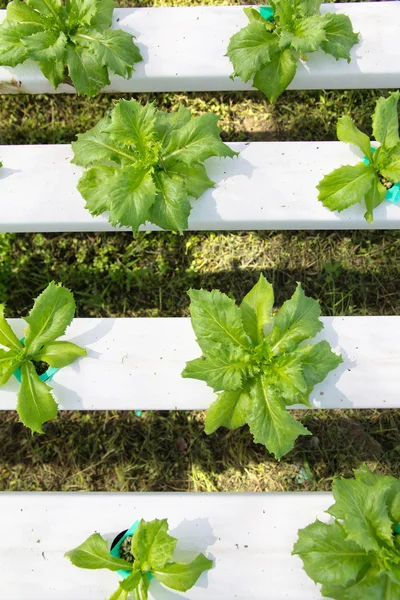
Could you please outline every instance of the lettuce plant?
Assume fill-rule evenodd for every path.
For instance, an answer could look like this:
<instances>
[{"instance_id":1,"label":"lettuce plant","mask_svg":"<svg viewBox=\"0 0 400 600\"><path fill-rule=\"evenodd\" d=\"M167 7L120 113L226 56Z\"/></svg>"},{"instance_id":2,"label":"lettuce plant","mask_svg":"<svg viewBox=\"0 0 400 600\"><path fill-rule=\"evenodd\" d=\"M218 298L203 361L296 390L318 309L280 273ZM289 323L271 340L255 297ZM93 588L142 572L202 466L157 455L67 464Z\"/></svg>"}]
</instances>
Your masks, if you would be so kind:
<instances>
[{"instance_id":1,"label":"lettuce plant","mask_svg":"<svg viewBox=\"0 0 400 600\"><path fill-rule=\"evenodd\" d=\"M232 36L229 43L227 54L234 68L233 77L239 76L245 83L253 78L253 85L267 96L270 102L274 102L286 89L295 76L299 59L306 60L306 54L320 49L338 59L346 59L350 63L350 50L359 40L358 34L354 33L350 19L346 15L331 13L320 14L321 0L271 0L269 3L273 10L272 21L264 19L260 12L253 8L243 9L249 20L248 25Z\"/></svg>"},{"instance_id":2,"label":"lettuce plant","mask_svg":"<svg viewBox=\"0 0 400 600\"><path fill-rule=\"evenodd\" d=\"M316 335L323 327L320 317L320 307L318 302L305 296L300 283L290 300L286 301L276 315L272 317L274 298L272 285L261 275L258 282L238 306L231 298L218 291L189 290L191 319L197 341L203 353L202 357L188 362L181 376L205 381L219 395L207 412L205 430L209 435L221 426L233 429L248 424L256 442L264 444L278 459L291 450L297 437L312 434L290 414L286 407L298 404L310 405L308 399L314 386L324 380L326 376L342 362L341 357L333 353L327 341L323 341L313 344L299 345Z\"/></svg>"},{"instance_id":3,"label":"lettuce plant","mask_svg":"<svg viewBox=\"0 0 400 600\"><path fill-rule=\"evenodd\" d=\"M400 596L400 513L400 480L390 476L384 476L373 473L365 467L355 472L355 479L336 478L333 484L334 505L327 511L335 520L328 524L317 520L300 531L293 553L301 557L307 575L317 583L322 584L322 595L333 600L398 600Z\"/></svg>"},{"instance_id":4,"label":"lettuce plant","mask_svg":"<svg viewBox=\"0 0 400 600\"><path fill-rule=\"evenodd\" d=\"M319 191L319 200L328 208L333 211L341 211L365 199L366 211L364 217L368 223L373 223L373 210L381 204L389 190L396 184L400 182L400 147L398 113L399 92L389 94L388 98L379 98L372 118L372 128L374 139L381 144L375 149L371 147L371 140L367 135L359 130L348 116L340 117L337 126L337 135L339 140L357 146L365 156L365 160L354 165L341 166L330 173L325 175L317 187Z\"/></svg>"},{"instance_id":5,"label":"lettuce plant","mask_svg":"<svg viewBox=\"0 0 400 600\"><path fill-rule=\"evenodd\" d=\"M133 36L121 30L110 30L112 16L116 3L110 0L34 0L13 0L7 6L7 17L0 27L0 65L14 67L30 58L37 62L43 74L55 89L69 77L79 94L94 96L105 86L110 84L108 70L125 78L131 77L134 63L142 60L139 50L133 41Z\"/></svg>"},{"instance_id":6,"label":"lettuce plant","mask_svg":"<svg viewBox=\"0 0 400 600\"><path fill-rule=\"evenodd\" d=\"M127 600L129 596L136 600L147 600L151 576L168 588L182 592L186 591L193 587L202 573L212 568L213 562L200 553L191 563L180 563L171 561L178 540L168 534L168 520L155 520L148 522L141 520L130 542L130 548L124 548L124 558L116 558L111 555L106 541L98 534L93 534L82 544L73 550L69 551L65 555L75 566L87 569L108 569L112 571L126 570L130 572L129 576L121 582L115 593L111 595L110 600Z\"/></svg>"},{"instance_id":7,"label":"lettuce plant","mask_svg":"<svg viewBox=\"0 0 400 600\"><path fill-rule=\"evenodd\" d=\"M21 376L21 384L18 394L17 411L21 422L35 432L42 433L42 425L47 421L55 417L57 413L57 405L53 397L51 389L40 377L40 372L47 367L61 368L70 364L80 357L86 355L86 350L70 342L64 341L56 341L58 337L62 336L73 319L75 311L75 303L72 293L65 288L52 282L36 299L28 317L24 318L28 325L24 332L24 340L20 341L11 328L4 316L4 305L0 304L0 343L4 348L0 348L0 385L4 385L19 368Z\"/></svg>"},{"instance_id":8,"label":"lettuce plant","mask_svg":"<svg viewBox=\"0 0 400 600\"><path fill-rule=\"evenodd\" d=\"M148 220L162 228L180 232L188 226L188 218L191 210L190 197L197 198L214 185L207 175L203 161L213 156L233 157L238 154L221 141L217 116L211 113L193 117L190 110L181 106L176 113L168 113L156 110L153 104L142 105L134 100L120 100L111 113L86 133L78 135L78 141L72 144L75 164L89 168L79 180L78 189L86 202L86 208L95 216L107 211L110 223L114 226L128 226L135 232Z\"/></svg>"}]
</instances>

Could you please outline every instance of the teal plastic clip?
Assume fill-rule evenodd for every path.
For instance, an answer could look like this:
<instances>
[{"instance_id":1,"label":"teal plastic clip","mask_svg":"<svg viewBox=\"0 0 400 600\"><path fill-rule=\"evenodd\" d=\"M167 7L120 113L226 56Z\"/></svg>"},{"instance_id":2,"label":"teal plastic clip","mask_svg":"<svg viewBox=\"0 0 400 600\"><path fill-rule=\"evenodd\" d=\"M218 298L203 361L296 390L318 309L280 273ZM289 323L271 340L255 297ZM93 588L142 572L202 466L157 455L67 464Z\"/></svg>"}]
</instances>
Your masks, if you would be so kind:
<instances>
[{"instance_id":1,"label":"teal plastic clip","mask_svg":"<svg viewBox=\"0 0 400 600\"><path fill-rule=\"evenodd\" d=\"M110 551L110 555L116 558L121 558L120 553L120 549L122 544L126 538L133 535L137 529L139 525L139 521L135 521L133 525L128 529L118 542ZM125 580L131 573L131 571L121 569L116 572ZM152 575L149 573L148 574L149 581L152 579Z\"/></svg>"},{"instance_id":2,"label":"teal plastic clip","mask_svg":"<svg viewBox=\"0 0 400 600\"><path fill-rule=\"evenodd\" d=\"M56 372L60 370L61 369L57 368L49 367L46 372L39 376L40 380L44 382L51 381ZM22 378L21 370L19 368L14 371L14 375L21 384ZM21 340L20 338L21 343L24 343L25 339L24 336Z\"/></svg>"},{"instance_id":3,"label":"teal plastic clip","mask_svg":"<svg viewBox=\"0 0 400 600\"><path fill-rule=\"evenodd\" d=\"M400 183L397 183L387 190L385 197L385 200L388 200L393 203L399 206L400 206ZM371 163L365 155L363 161L367 166ZM376 148L371 147L371 152L375 152Z\"/></svg>"},{"instance_id":4,"label":"teal plastic clip","mask_svg":"<svg viewBox=\"0 0 400 600\"><path fill-rule=\"evenodd\" d=\"M142 415L142 411L140 410L136 410L135 412L136 416L141 417Z\"/></svg>"},{"instance_id":5,"label":"teal plastic clip","mask_svg":"<svg viewBox=\"0 0 400 600\"><path fill-rule=\"evenodd\" d=\"M260 14L264 19L269 21L273 21L274 18L273 11L272 7L266 6L260 6L259 10Z\"/></svg>"}]
</instances>

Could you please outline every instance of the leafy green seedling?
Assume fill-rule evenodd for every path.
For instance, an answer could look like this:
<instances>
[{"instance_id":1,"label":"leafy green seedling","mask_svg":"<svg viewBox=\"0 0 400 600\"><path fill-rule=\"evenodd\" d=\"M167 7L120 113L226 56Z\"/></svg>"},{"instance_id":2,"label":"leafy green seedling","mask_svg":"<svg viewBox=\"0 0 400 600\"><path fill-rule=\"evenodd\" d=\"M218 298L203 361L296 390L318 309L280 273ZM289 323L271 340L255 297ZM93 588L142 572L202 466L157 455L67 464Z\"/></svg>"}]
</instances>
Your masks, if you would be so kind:
<instances>
[{"instance_id":1,"label":"leafy green seedling","mask_svg":"<svg viewBox=\"0 0 400 600\"><path fill-rule=\"evenodd\" d=\"M134 100L120 100L110 115L102 119L94 128L83 134L78 135L78 141L73 143L74 156L73 163L90 169L82 175L77 187L86 202L86 208L95 216L107 211L112 226L128 226L135 232L148 220L162 228L180 232L188 227L188 219L191 209L189 197L199 198L213 183L208 177L202 161L213 156L232 157L238 154L221 141L217 116L211 113L193 117L190 110L181 106L176 113L168 113L156 110L152 102L143 106Z\"/></svg>"},{"instance_id":2,"label":"leafy green seedling","mask_svg":"<svg viewBox=\"0 0 400 600\"><path fill-rule=\"evenodd\" d=\"M348 116L340 117L337 126L337 136L340 141L358 146L365 156L368 162L360 162L355 165L345 165L324 176L317 187L319 191L319 200L328 208L333 211L341 211L359 202L364 198L367 210L364 216L368 223L373 224L373 210L382 203L389 189L400 182L400 148L398 114L399 91L390 94L388 98L379 98L372 118L372 129L375 140L381 144L377 149L371 148L371 140L367 135L359 130Z\"/></svg>"},{"instance_id":3,"label":"leafy green seedling","mask_svg":"<svg viewBox=\"0 0 400 600\"><path fill-rule=\"evenodd\" d=\"M131 539L130 555L125 549L124 554L125 558L116 558L111 555L106 541L98 534L93 534L82 544L73 550L69 551L65 555L75 566L87 569L108 569L112 571L126 570L130 571L130 575L120 583L115 593L111 596L110 600L126 600L132 591L134 600L147 600L150 583L149 574L167 587L177 591L184 592L193 587L203 572L212 568L213 562L200 553L191 563L180 563L171 561L178 540L168 535L168 520L155 520L148 522L141 520Z\"/></svg>"},{"instance_id":4,"label":"leafy green seedling","mask_svg":"<svg viewBox=\"0 0 400 600\"><path fill-rule=\"evenodd\" d=\"M355 479L336 478L333 483L333 492L335 503L327 512L336 520L328 525L318 520L299 531L298 540L295 544L293 553L302 559L307 575L317 583L322 584L321 595L334 600L398 600L400 596L400 537L397 533L400 520L400 480L393 477L374 474L366 466L355 472Z\"/></svg>"},{"instance_id":5,"label":"leafy green seedling","mask_svg":"<svg viewBox=\"0 0 400 600\"><path fill-rule=\"evenodd\" d=\"M24 332L25 337L23 344L14 333L4 316L4 305L0 304L0 344L6 348L0 348L0 385L5 384L16 370L21 369L21 385L18 394L17 411L21 422L34 432L43 433L42 426L45 422L55 417L57 413L57 405L53 397L51 389L40 377L37 371L44 363L50 367L61 368L70 364L80 357L86 355L86 350L70 342L64 341L56 341L58 337L62 336L73 319L75 311L75 303L72 293L65 288L52 282L36 299L28 317L24 319L29 325Z\"/></svg>"},{"instance_id":6,"label":"leafy green seedling","mask_svg":"<svg viewBox=\"0 0 400 600\"><path fill-rule=\"evenodd\" d=\"M125 78L131 77L134 63L142 60L140 52L129 33L119 30L110 30L113 12L116 3L112 0L27 0L13 0L7 6L6 19L0 27L0 65L14 67L30 58L38 63L42 72L54 88L70 78L78 93L93 96L110 83L108 69Z\"/></svg>"},{"instance_id":7,"label":"leafy green seedling","mask_svg":"<svg viewBox=\"0 0 400 600\"><path fill-rule=\"evenodd\" d=\"M206 433L210 434L221 426L235 429L247 423L254 436L255 442L264 444L278 459L290 451L298 435L312 435L287 411L287 406L302 404L309 406L308 398L314 386L324 380L326 376L342 362L342 358L333 353L327 341L321 341L312 345L298 345L309 338L313 338L323 327L320 317L320 307L318 302L305 296L300 283L290 300L286 301L275 317L271 316L274 301L273 286L261 275L259 281L245 297L240 306L227 296L219 291L192 290L188 292L191 299L190 309L192 325L199 345L203 353L202 357L188 362L182 374L185 377L203 380L217 392L222 392L208 410L205 426Z\"/></svg>"},{"instance_id":8,"label":"leafy green seedling","mask_svg":"<svg viewBox=\"0 0 400 600\"><path fill-rule=\"evenodd\" d=\"M253 77L253 86L263 92L270 102L274 102L287 88L295 76L299 59L306 60L306 54L321 49L338 60L343 58L350 62L350 50L359 40L358 34L354 33L350 19L346 15L331 13L320 14L321 0L271 0L269 3L273 10L273 21L265 20L255 8L244 8L250 23L230 38L227 54L234 68L232 78L239 76L245 83Z\"/></svg>"}]
</instances>

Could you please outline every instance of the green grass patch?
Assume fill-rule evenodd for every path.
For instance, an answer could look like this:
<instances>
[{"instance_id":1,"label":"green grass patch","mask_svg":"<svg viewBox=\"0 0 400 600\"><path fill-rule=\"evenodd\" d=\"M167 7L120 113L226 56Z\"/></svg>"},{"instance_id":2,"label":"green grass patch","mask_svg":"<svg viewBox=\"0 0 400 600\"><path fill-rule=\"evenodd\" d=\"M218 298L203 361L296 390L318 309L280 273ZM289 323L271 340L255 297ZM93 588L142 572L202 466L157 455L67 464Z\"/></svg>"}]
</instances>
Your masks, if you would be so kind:
<instances>
[{"instance_id":1,"label":"green grass patch","mask_svg":"<svg viewBox=\"0 0 400 600\"><path fill-rule=\"evenodd\" d=\"M132 413L117 412L99 413L59 413L56 420L46 425L46 435L34 437L18 423L13 413L3 413L0 423L0 438L2 442L2 459L0 465L0 490L51 491L285 491L329 490L334 475L350 476L352 470L365 462L380 472L400 476L398 429L400 425L400 414L396 411L297 411L297 415L314 436L299 438L294 450L278 463L262 446L253 444L252 437L246 428L231 432L224 430L207 437L203 432L204 416L203 412L172 412L167 416L149 411L139 418Z\"/></svg>"}]
</instances>

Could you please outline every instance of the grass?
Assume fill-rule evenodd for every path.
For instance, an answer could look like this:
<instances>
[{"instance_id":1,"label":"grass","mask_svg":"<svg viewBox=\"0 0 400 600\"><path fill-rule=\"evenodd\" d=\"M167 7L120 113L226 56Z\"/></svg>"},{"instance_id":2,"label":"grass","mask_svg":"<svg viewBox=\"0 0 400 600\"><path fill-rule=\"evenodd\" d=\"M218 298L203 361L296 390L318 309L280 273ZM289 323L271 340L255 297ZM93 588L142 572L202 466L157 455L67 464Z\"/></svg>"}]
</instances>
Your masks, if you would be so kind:
<instances>
[{"instance_id":1,"label":"grass","mask_svg":"<svg viewBox=\"0 0 400 600\"><path fill-rule=\"evenodd\" d=\"M323 315L400 315L400 240L398 232L298 232L269 232L187 233L181 236L166 233L118 234L1 234L0 239L0 298L7 303L8 316L25 316L35 296L54 278L74 291L78 316L180 316L188 314L188 299L185 293L189 287L216 287L240 300L262 271L274 284L278 306L293 292L296 280L302 282L308 294L320 299ZM45 426L46 435L33 437L18 423L15 413L3 411L0 415L0 490L211 491L328 490L335 475L351 475L351 469L365 462L383 472L400 476L399 413L395 411L299 411L299 418L315 435L298 440L294 450L279 463L262 447L253 443L247 428L233 432L222 430L208 437L204 433L204 412L146 413L140 418L129 412L64 413ZM371 133L370 117L377 97L388 91L368 91L286 92L272 108L259 93L144 94L137 96L142 101L155 101L158 107L173 111L181 102L198 114L211 110L219 115L224 140L334 140L337 117L349 113L366 133ZM0 96L0 144L69 143L78 133L92 126L121 96L102 95L90 100L68 96ZM156 0L145 5L167 5L173 2ZM189 4L225 4L229 2L201 1ZM188 4L175 0L174 5Z\"/></svg>"},{"instance_id":2,"label":"grass","mask_svg":"<svg viewBox=\"0 0 400 600\"><path fill-rule=\"evenodd\" d=\"M154 101L160 110L176 110L179 104L190 107L195 114L212 111L219 115L222 135L225 141L324 140L336 139L336 124L338 116L349 114L366 133L371 133L371 117L377 97L388 92L382 90L366 91L338 91L286 92L272 107L260 92L234 93L184 93L124 95L100 95L91 99L70 95L40 96L0 96L0 143L7 144L69 143L74 140L77 134L90 128L111 109L119 98L135 98L145 102ZM307 122L304 122L304 110L307 110Z\"/></svg>"},{"instance_id":3,"label":"grass","mask_svg":"<svg viewBox=\"0 0 400 600\"><path fill-rule=\"evenodd\" d=\"M188 298L185 292L191 287L218 288L240 300L256 281L261 271L275 284L277 306L293 293L296 281L301 281L309 295L319 298L324 315L356 315L381 314L394 315L400 313L400 298L398 290L400 241L397 232L271 232L229 233L187 233L182 236L154 233L140 234L134 238L128 233L111 234L51 235L3 235L0 239L0 288L3 300L7 303L9 316L24 316L29 309L35 296L54 278L73 290L77 303L77 316L149 316L188 316Z\"/></svg>"},{"instance_id":4,"label":"grass","mask_svg":"<svg viewBox=\"0 0 400 600\"><path fill-rule=\"evenodd\" d=\"M2 455L0 474L3 488L11 490L174 491L243 491L330 490L332 478L339 473L346 476L351 475L351 469L365 462L381 472L400 476L398 461L400 416L394 411L337 411L315 412L309 411L302 416L302 422L313 432L313 437L305 437L296 444L296 449L278 463L261 446L253 444L248 430L217 433L208 437L203 433L203 413L171 413L167 416L148 412L138 419L133 413L66 413L46 426L46 435L35 439L21 426L11 414L4 414L0 424Z\"/></svg>"}]
</instances>

